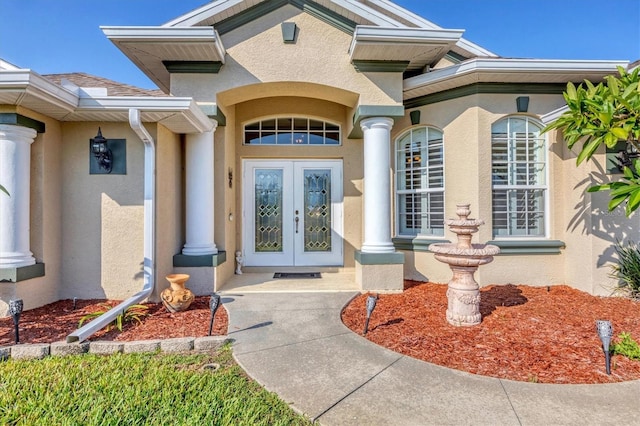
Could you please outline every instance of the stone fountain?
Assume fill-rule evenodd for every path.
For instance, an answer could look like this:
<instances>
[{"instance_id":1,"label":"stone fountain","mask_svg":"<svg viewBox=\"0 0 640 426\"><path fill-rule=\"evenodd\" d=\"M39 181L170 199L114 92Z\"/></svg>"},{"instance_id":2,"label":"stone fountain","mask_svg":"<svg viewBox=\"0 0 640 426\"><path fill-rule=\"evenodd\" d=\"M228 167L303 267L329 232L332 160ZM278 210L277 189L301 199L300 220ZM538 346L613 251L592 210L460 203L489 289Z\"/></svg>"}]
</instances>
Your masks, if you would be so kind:
<instances>
[{"instance_id":1,"label":"stone fountain","mask_svg":"<svg viewBox=\"0 0 640 426\"><path fill-rule=\"evenodd\" d=\"M470 214L470 204L458 204L456 212L460 219L450 219L446 222L452 232L456 234L458 239L458 243L438 243L429 245L429 250L435 253L435 257L438 261L448 264L453 272L453 276L448 285L447 295L448 299L448 308L446 312L447 321L454 326L472 326L481 323L479 284L474 280L474 274L480 265L488 264L493 260L493 256L500 252L499 247L492 245L471 243L472 234L477 232L480 225L484 224L484 220L467 218Z\"/></svg>"}]
</instances>

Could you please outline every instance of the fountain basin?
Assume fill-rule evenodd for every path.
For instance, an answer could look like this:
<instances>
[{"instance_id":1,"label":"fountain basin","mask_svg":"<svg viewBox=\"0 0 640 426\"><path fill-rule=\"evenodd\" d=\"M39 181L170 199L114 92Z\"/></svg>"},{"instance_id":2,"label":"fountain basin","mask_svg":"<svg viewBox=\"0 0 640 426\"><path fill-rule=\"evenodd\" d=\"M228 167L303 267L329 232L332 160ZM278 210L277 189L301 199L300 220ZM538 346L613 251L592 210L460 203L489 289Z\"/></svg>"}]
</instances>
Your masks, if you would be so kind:
<instances>
[{"instance_id":1,"label":"fountain basin","mask_svg":"<svg viewBox=\"0 0 640 426\"><path fill-rule=\"evenodd\" d=\"M470 213L469 204L458 204L456 212L460 219L450 219L446 221L450 231L457 235L458 243L437 243L429 245L429 251L434 253L436 260L448 264L452 271L453 275L448 285L447 295L448 301L448 308L446 312L446 318L449 323L455 326L472 326L481 323L479 284L474 279L474 273L480 265L488 264L493 261L493 256L499 254L500 250L498 246L485 244L471 244L472 236L485 221L478 219L468 219Z\"/></svg>"}]
</instances>

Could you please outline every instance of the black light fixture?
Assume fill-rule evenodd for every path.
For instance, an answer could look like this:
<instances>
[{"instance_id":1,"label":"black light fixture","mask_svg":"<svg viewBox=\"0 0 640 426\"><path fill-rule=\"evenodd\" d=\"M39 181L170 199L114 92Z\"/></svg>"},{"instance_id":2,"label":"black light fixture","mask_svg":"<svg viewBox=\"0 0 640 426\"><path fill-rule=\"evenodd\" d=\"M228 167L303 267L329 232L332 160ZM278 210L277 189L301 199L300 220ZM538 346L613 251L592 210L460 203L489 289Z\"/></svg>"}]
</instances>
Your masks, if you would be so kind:
<instances>
[{"instance_id":1,"label":"black light fixture","mask_svg":"<svg viewBox=\"0 0 640 426\"><path fill-rule=\"evenodd\" d=\"M596 320L596 330L599 337L602 343L602 347L605 355L606 368L606 372L609 376L611 374L610 365L610 353L609 348L612 336L613 336L613 330L611 322L607 320Z\"/></svg>"},{"instance_id":2,"label":"black light fixture","mask_svg":"<svg viewBox=\"0 0 640 426\"><path fill-rule=\"evenodd\" d=\"M363 332L363 336L367 334L368 331L369 321L373 311L375 309L378 298L378 295L372 296L374 295L370 295L367 299L366 304L366 313L367 311L365 324Z\"/></svg>"},{"instance_id":3,"label":"black light fixture","mask_svg":"<svg viewBox=\"0 0 640 426\"><path fill-rule=\"evenodd\" d=\"M233 170L230 166L228 169L228 186L231 190L233 183Z\"/></svg>"},{"instance_id":4,"label":"black light fixture","mask_svg":"<svg viewBox=\"0 0 640 426\"><path fill-rule=\"evenodd\" d=\"M12 317L14 324L15 343L18 344L19 342L19 322L20 316L23 310L23 300L19 299L15 300L9 300L9 312Z\"/></svg>"},{"instance_id":5,"label":"black light fixture","mask_svg":"<svg viewBox=\"0 0 640 426\"><path fill-rule=\"evenodd\" d=\"M112 156L112 152L109 148L107 139L103 137L101 132L101 128L99 127L97 135L91 139L91 150L100 168L106 171L106 173L111 173L113 160Z\"/></svg>"},{"instance_id":6,"label":"black light fixture","mask_svg":"<svg viewBox=\"0 0 640 426\"><path fill-rule=\"evenodd\" d=\"M219 307L220 303L220 296L215 293L211 295L210 302L210 310L211 314L209 331L208 335L211 336L214 322L214 317L216 312Z\"/></svg>"},{"instance_id":7,"label":"black light fixture","mask_svg":"<svg viewBox=\"0 0 640 426\"><path fill-rule=\"evenodd\" d=\"M522 97L517 97L516 100L517 112L528 112L529 98L528 96L520 96Z\"/></svg>"}]
</instances>

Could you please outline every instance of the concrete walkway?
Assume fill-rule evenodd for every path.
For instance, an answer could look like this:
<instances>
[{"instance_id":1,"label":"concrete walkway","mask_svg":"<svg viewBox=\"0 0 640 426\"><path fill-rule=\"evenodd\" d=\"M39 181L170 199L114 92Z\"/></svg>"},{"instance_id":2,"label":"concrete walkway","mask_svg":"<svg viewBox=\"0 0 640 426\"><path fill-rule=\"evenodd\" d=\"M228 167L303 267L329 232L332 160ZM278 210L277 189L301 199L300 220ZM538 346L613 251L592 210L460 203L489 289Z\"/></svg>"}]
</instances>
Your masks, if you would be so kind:
<instances>
[{"instance_id":1,"label":"concrete walkway","mask_svg":"<svg viewBox=\"0 0 640 426\"><path fill-rule=\"evenodd\" d=\"M249 375L301 412L324 425L621 425L640 424L640 409L638 405L640 381L602 385L551 385L517 382L473 375L419 361L382 348L351 332L340 321L341 308L357 293L236 293L228 291L221 294L230 317L228 338L234 339L233 350L236 359Z\"/></svg>"}]
</instances>

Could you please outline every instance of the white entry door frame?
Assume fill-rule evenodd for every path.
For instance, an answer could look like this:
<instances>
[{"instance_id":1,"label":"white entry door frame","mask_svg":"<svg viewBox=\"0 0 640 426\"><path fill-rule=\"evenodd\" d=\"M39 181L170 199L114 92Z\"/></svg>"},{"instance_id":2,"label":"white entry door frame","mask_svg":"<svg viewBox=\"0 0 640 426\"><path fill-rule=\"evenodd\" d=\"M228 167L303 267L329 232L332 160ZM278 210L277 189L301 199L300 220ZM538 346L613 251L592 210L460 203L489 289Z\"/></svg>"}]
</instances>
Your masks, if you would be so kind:
<instances>
[{"instance_id":1,"label":"white entry door frame","mask_svg":"<svg viewBox=\"0 0 640 426\"><path fill-rule=\"evenodd\" d=\"M243 246L245 266L343 266L343 205L342 160L243 160Z\"/></svg>"}]
</instances>

